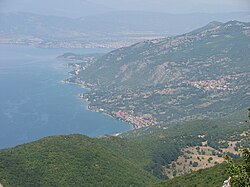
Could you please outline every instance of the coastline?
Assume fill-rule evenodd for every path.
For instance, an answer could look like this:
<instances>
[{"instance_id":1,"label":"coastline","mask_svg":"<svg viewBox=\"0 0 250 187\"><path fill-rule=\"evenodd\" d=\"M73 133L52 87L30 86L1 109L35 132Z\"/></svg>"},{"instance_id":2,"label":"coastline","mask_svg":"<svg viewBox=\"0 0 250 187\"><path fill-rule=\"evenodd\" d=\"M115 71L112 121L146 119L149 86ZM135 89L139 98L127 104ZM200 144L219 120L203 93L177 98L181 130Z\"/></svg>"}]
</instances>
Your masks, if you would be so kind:
<instances>
[{"instance_id":1,"label":"coastline","mask_svg":"<svg viewBox=\"0 0 250 187\"><path fill-rule=\"evenodd\" d=\"M111 118L125 123L131 126L133 130L134 129L139 129L145 127L149 127L147 126L141 126L135 123L131 123L131 122L119 117L115 116L116 115L112 113L108 113L104 111L104 110L100 108L96 109L92 109L91 106L90 108L91 102L86 99L82 97L78 94L78 95L80 98L84 103L86 107L86 111L87 110L94 112L101 113L101 114Z\"/></svg>"},{"instance_id":2,"label":"coastline","mask_svg":"<svg viewBox=\"0 0 250 187\"><path fill-rule=\"evenodd\" d=\"M133 124L127 121L120 118L118 118L109 113L102 111L100 110L102 109L91 109L90 106L91 102L86 99L82 97L81 98L81 94L78 94L78 96L83 103L84 103L85 107L85 109L90 111L92 112L96 112L111 118L115 120L118 120L122 122L126 123L132 127L132 129L138 129L136 124Z\"/></svg>"},{"instance_id":3,"label":"coastline","mask_svg":"<svg viewBox=\"0 0 250 187\"><path fill-rule=\"evenodd\" d=\"M94 92L98 92L98 89L93 85L81 79L79 75L81 71L82 71L89 67L93 63L94 63L97 58L94 57L96 56L87 55L81 59L81 63L80 64L78 59L79 55L68 53L68 54L60 56L62 60L68 60L68 57L70 57L72 62L76 56L76 58L75 63L69 63L68 66L72 70L67 73L71 76L70 77L62 81L63 83L76 85L86 90L87 91L83 93L79 93L78 96L85 104L85 109L90 111L95 112L101 113L113 119L118 120L124 122L132 127L132 129L139 129L145 127L147 127L153 125L157 125L158 123L154 117L150 114L139 114L135 115L129 111L113 108L113 110L102 108L101 109L102 105L95 105L95 99L92 100L91 96L91 92L96 93Z\"/></svg>"},{"instance_id":4,"label":"coastline","mask_svg":"<svg viewBox=\"0 0 250 187\"><path fill-rule=\"evenodd\" d=\"M89 92L93 90L93 85L90 84L85 82L85 81L80 80L79 77L77 77L79 71L81 70L79 66L71 66L71 68L73 67L73 70L67 73L72 76L66 79L61 81L61 83L66 84L70 84L81 87L82 88L86 90L86 92ZM136 129L138 129L137 125L127 121L121 118L118 118L110 113L105 112L104 110L100 108L96 109L93 109L89 106L91 106L91 101L87 100L89 99L84 98L84 94L82 93L78 93L77 96L84 104L86 110L93 112L96 112L106 116L115 120L117 120L125 123L130 126L131 126L131 130ZM118 132L114 135L120 134L120 132ZM75 65L75 63L71 63L74 65Z\"/></svg>"}]
</instances>

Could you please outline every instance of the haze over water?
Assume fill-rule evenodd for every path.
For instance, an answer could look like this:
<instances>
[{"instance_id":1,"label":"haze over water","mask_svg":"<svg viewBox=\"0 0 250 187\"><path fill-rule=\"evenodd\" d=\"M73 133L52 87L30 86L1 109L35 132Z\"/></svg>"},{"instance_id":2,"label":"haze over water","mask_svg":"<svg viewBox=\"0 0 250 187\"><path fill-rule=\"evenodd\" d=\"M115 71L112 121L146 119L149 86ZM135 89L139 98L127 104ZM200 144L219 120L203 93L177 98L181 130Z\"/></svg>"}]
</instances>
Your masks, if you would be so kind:
<instances>
[{"instance_id":1,"label":"haze over water","mask_svg":"<svg viewBox=\"0 0 250 187\"><path fill-rule=\"evenodd\" d=\"M75 85L63 84L60 82L69 76L68 73L70 69L66 67L67 62L57 61L56 57L68 51L78 53L87 53L108 52L108 50L102 49L43 49L27 47L4 45L0 45L0 136L0 148L5 148L39 139L46 136L68 134L84 134L90 136L102 136L108 134L112 134L116 132L123 132L132 129L130 125L100 114L86 110L86 106L77 96L78 93L83 93L85 90Z\"/></svg>"}]
</instances>

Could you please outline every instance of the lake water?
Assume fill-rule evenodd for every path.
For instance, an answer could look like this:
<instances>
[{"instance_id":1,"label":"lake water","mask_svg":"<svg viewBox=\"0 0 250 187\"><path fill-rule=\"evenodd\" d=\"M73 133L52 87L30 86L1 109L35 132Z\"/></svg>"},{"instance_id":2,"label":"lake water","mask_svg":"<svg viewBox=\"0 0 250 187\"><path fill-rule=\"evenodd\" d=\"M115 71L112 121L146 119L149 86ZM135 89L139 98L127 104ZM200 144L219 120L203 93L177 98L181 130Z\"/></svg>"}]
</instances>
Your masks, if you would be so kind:
<instances>
[{"instance_id":1,"label":"lake water","mask_svg":"<svg viewBox=\"0 0 250 187\"><path fill-rule=\"evenodd\" d=\"M131 126L102 114L89 111L81 100L76 95L86 91L76 85L62 84L61 81L69 76L68 73L70 69L66 67L67 62L57 61L56 57L66 52L83 53L89 53L108 52L108 50L102 49L42 49L22 46L0 45L0 148L10 147L42 138L46 136L69 134L82 134L93 137L98 136L109 135L118 132L122 132L130 130Z\"/></svg>"}]
</instances>

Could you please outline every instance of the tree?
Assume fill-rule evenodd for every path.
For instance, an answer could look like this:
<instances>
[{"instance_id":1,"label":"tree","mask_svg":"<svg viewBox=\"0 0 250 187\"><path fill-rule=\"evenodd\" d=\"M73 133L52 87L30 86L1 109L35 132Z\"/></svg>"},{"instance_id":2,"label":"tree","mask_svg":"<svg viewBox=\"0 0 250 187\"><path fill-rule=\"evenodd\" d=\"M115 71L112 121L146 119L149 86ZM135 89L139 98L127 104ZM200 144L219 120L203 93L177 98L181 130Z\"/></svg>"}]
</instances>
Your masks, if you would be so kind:
<instances>
[{"instance_id":1,"label":"tree","mask_svg":"<svg viewBox=\"0 0 250 187\"><path fill-rule=\"evenodd\" d=\"M198 162L193 162L192 166L195 167L199 166L198 165Z\"/></svg>"},{"instance_id":2,"label":"tree","mask_svg":"<svg viewBox=\"0 0 250 187\"><path fill-rule=\"evenodd\" d=\"M225 155L226 160L229 162L229 167L228 165L227 171L231 178L230 182L232 186L233 187L250 187L250 152L247 148L243 148L240 150L243 156L243 160L239 161L240 162L235 162L227 155ZM250 127L250 107L248 110L248 121ZM249 136L248 134L248 138L250 138Z\"/></svg>"}]
</instances>

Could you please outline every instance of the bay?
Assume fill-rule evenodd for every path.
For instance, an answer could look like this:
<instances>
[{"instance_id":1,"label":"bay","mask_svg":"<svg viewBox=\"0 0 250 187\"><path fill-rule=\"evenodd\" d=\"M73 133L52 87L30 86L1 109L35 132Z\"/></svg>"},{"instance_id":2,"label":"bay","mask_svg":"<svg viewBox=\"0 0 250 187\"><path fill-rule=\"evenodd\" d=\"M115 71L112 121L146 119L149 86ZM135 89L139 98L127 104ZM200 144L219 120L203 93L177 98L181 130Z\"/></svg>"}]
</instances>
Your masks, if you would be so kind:
<instances>
[{"instance_id":1,"label":"bay","mask_svg":"<svg viewBox=\"0 0 250 187\"><path fill-rule=\"evenodd\" d=\"M108 49L45 49L13 45L0 45L0 148L4 148L11 147L39 139L48 136L70 134L83 134L92 137L107 135L119 132L129 131L132 127L128 124L109 117L102 114L86 110L86 106L76 95L87 91L75 85L65 84L60 82L68 77L70 69L66 66L67 62L56 60L56 57L66 52L71 52L83 54L92 53L105 53L109 51Z\"/></svg>"}]
</instances>

